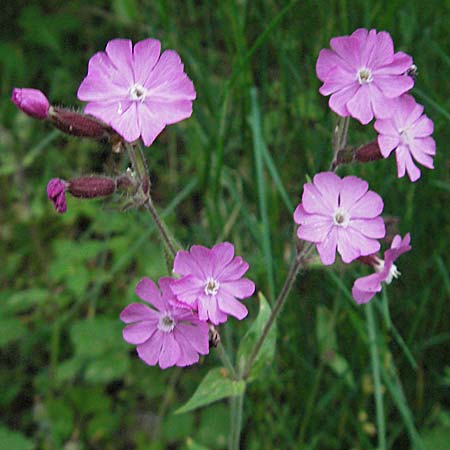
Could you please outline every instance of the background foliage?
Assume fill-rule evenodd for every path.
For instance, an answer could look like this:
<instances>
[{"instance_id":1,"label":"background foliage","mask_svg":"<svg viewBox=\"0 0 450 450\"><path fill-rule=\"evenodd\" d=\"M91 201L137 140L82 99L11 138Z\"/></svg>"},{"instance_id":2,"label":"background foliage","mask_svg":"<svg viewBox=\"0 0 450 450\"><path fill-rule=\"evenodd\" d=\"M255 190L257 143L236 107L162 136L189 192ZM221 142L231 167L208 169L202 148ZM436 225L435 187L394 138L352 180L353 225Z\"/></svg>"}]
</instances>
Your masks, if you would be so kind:
<instances>
[{"instance_id":1,"label":"background foliage","mask_svg":"<svg viewBox=\"0 0 450 450\"><path fill-rule=\"evenodd\" d=\"M86 73L88 58L114 37L159 38L164 47L178 50L198 91L192 118L165 131L148 151L154 200L182 243L209 245L229 239L251 265L249 275L271 303L286 275L294 235L292 212L307 176L327 168L331 157L331 131L335 120L319 93L314 64L318 54L334 35L348 34L360 26L390 31L397 49L412 54L420 72L413 93L434 121L437 150L434 172L426 169L417 184L397 177L394 159L340 170L340 175L351 172L368 180L372 189L384 196L386 214L398 217L400 233L411 232L413 251L400 259L401 278L375 300L376 339L380 355L389 448L450 449L450 415L446 406L450 381L449 348L448 208L449 166L445 153L449 135L448 71L450 66L448 31L449 11L441 1L382 1L278 2L274 0L185 1L139 0L44 2L18 0L3 3L0 25L0 252L2 264L0 271L0 449L217 449L226 448L229 416L226 400L187 414L172 414L190 397L208 370L219 363L213 352L199 365L183 370L146 367L136 356L133 348L123 342L118 314L127 303L135 301L134 286L143 275L155 279L167 273L151 220L143 211L118 212L121 198L110 202L69 200L67 215L57 216L45 195L47 180L97 172L120 173L128 162L97 143L67 138L17 111L9 100L13 86L38 88L47 93L53 104L76 105L76 89ZM300 276L279 321L275 361L249 386L246 397L242 447L248 449L376 449L375 412L365 310L352 302L349 289L362 267L352 266L316 267ZM257 295L247 301L250 318L240 324L233 319L220 329L227 347L234 350L258 313ZM349 141L358 145L376 136L371 126L362 127L352 122Z\"/></svg>"}]
</instances>

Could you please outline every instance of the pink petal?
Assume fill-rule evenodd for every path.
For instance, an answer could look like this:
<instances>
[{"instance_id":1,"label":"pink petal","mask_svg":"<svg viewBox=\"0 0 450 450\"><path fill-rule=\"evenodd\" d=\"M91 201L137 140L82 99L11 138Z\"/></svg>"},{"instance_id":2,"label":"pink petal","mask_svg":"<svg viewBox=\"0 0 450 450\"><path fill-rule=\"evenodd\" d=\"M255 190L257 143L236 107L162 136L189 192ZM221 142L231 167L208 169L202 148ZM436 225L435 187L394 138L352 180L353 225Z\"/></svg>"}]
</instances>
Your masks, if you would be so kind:
<instances>
[{"instance_id":1,"label":"pink petal","mask_svg":"<svg viewBox=\"0 0 450 450\"><path fill-rule=\"evenodd\" d=\"M177 341L181 344L182 340L186 342L197 352L204 355L209 353L209 328L207 322L199 322L195 325L191 324L181 323L180 322L174 330ZM178 339L178 334L180 336Z\"/></svg>"},{"instance_id":2,"label":"pink petal","mask_svg":"<svg viewBox=\"0 0 450 450\"><path fill-rule=\"evenodd\" d=\"M379 275L375 273L358 279L355 282L352 289L352 294L357 303L360 304L366 303L374 297L376 293L381 291L382 287L379 279Z\"/></svg>"},{"instance_id":3,"label":"pink petal","mask_svg":"<svg viewBox=\"0 0 450 450\"><path fill-rule=\"evenodd\" d=\"M409 128L422 114L424 109L422 105L418 104L415 100L411 95L406 94L401 96L398 100L397 108L395 112L395 120L398 128L403 128L401 129Z\"/></svg>"},{"instance_id":4,"label":"pink petal","mask_svg":"<svg viewBox=\"0 0 450 450\"><path fill-rule=\"evenodd\" d=\"M393 61L387 65L381 66L374 68L373 73L379 75L401 75L405 73L409 69L413 63L412 57L402 52L398 52L394 54Z\"/></svg>"},{"instance_id":5,"label":"pink petal","mask_svg":"<svg viewBox=\"0 0 450 450\"><path fill-rule=\"evenodd\" d=\"M373 118L373 113L371 107L370 89L368 85L361 85L355 95L348 101L346 106L352 117L353 117L360 121L364 125L369 123Z\"/></svg>"},{"instance_id":6,"label":"pink petal","mask_svg":"<svg viewBox=\"0 0 450 450\"><path fill-rule=\"evenodd\" d=\"M182 251L178 251L174 260L174 266L173 271L180 275L186 275L191 274L201 279L206 279L207 277L204 272L202 268L197 263L197 262L188 251L180 250Z\"/></svg>"},{"instance_id":7,"label":"pink petal","mask_svg":"<svg viewBox=\"0 0 450 450\"><path fill-rule=\"evenodd\" d=\"M396 136L398 135L398 131L393 121L394 120L387 118L389 119L377 119L374 124L374 127L377 132L384 135Z\"/></svg>"},{"instance_id":8,"label":"pink petal","mask_svg":"<svg viewBox=\"0 0 450 450\"><path fill-rule=\"evenodd\" d=\"M381 153L385 159L386 158L387 158L395 148L397 148L400 143L400 139L399 136L387 135L379 135L377 140L380 148Z\"/></svg>"},{"instance_id":9,"label":"pink petal","mask_svg":"<svg viewBox=\"0 0 450 450\"><path fill-rule=\"evenodd\" d=\"M180 279L176 279L171 283L170 287L172 291L178 300L191 306L195 307L196 302L200 296L204 293L204 286L205 282L192 275L187 275Z\"/></svg>"},{"instance_id":10,"label":"pink petal","mask_svg":"<svg viewBox=\"0 0 450 450\"><path fill-rule=\"evenodd\" d=\"M368 67L375 68L375 67L384 66L393 62L394 54L394 48L392 39L389 33L382 31L376 34L376 43L374 46L368 61Z\"/></svg>"},{"instance_id":11,"label":"pink petal","mask_svg":"<svg viewBox=\"0 0 450 450\"><path fill-rule=\"evenodd\" d=\"M373 82L381 91L386 97L391 98L395 98L400 96L412 88L414 84L413 78L406 76L398 76L382 75L376 77Z\"/></svg>"},{"instance_id":12,"label":"pink petal","mask_svg":"<svg viewBox=\"0 0 450 450\"><path fill-rule=\"evenodd\" d=\"M120 315L120 320L126 323L130 323L145 320L158 320L159 316L157 312L147 306L140 303L133 303L124 308Z\"/></svg>"},{"instance_id":13,"label":"pink petal","mask_svg":"<svg viewBox=\"0 0 450 450\"><path fill-rule=\"evenodd\" d=\"M308 221L306 221L298 228L297 233L298 238L304 240L311 242L316 243L322 242L328 235L330 231L334 225L332 217L326 217L315 215L309 215Z\"/></svg>"},{"instance_id":14,"label":"pink petal","mask_svg":"<svg viewBox=\"0 0 450 450\"><path fill-rule=\"evenodd\" d=\"M413 125L411 131L410 131L413 136L417 138L420 137L427 137L429 136L433 133L434 129L434 125L433 121L429 119L426 115L422 115Z\"/></svg>"},{"instance_id":15,"label":"pink petal","mask_svg":"<svg viewBox=\"0 0 450 450\"><path fill-rule=\"evenodd\" d=\"M316 73L318 77L321 81L325 81L330 70L336 67L336 66L340 66L344 68L350 68L336 53L328 49L322 49L319 54L316 64Z\"/></svg>"},{"instance_id":16,"label":"pink petal","mask_svg":"<svg viewBox=\"0 0 450 450\"><path fill-rule=\"evenodd\" d=\"M170 50L166 50L161 56L158 62L149 76L144 85L150 92L152 96L156 96L167 99L179 99L194 100L196 96L195 90L192 82L184 72L184 67L178 54L174 51Z\"/></svg>"},{"instance_id":17,"label":"pink petal","mask_svg":"<svg viewBox=\"0 0 450 450\"><path fill-rule=\"evenodd\" d=\"M156 122L160 122L162 124L173 124L190 117L192 114L192 101L183 99L181 100L164 100L166 99L159 100L153 97L148 99L141 105L146 108L147 119L143 119L141 128L143 129L149 124L144 120L152 120Z\"/></svg>"},{"instance_id":18,"label":"pink petal","mask_svg":"<svg viewBox=\"0 0 450 450\"><path fill-rule=\"evenodd\" d=\"M249 297L253 294L255 290L255 286L254 282L246 278L242 278L242 279L234 281L230 281L226 282L220 284L220 288L218 294L219 298L223 289L229 294L240 299Z\"/></svg>"},{"instance_id":19,"label":"pink petal","mask_svg":"<svg viewBox=\"0 0 450 450\"><path fill-rule=\"evenodd\" d=\"M221 293L218 299L218 302L220 310L227 314L232 316L240 320L246 317L248 313L248 311L244 304L235 299L233 296L226 293Z\"/></svg>"},{"instance_id":20,"label":"pink petal","mask_svg":"<svg viewBox=\"0 0 450 450\"><path fill-rule=\"evenodd\" d=\"M416 139L410 143L409 149L413 157L417 162L430 169L434 169L433 157L423 151L421 144L421 139Z\"/></svg>"},{"instance_id":21,"label":"pink petal","mask_svg":"<svg viewBox=\"0 0 450 450\"><path fill-rule=\"evenodd\" d=\"M145 343L137 345L137 352L139 356L143 361L149 365L156 365L158 361L161 352L161 348L163 343L163 333L157 330Z\"/></svg>"},{"instance_id":22,"label":"pink petal","mask_svg":"<svg viewBox=\"0 0 450 450\"><path fill-rule=\"evenodd\" d=\"M176 366L180 367L184 367L195 364L199 361L199 355L192 347L188 342L184 341L182 336L181 336L176 333L174 333L176 337L175 338L179 345L180 351L180 355L176 362Z\"/></svg>"},{"instance_id":23,"label":"pink petal","mask_svg":"<svg viewBox=\"0 0 450 450\"><path fill-rule=\"evenodd\" d=\"M420 146L421 151L427 154L431 155L435 155L436 153L436 143L434 139L430 137L425 137L427 138L419 138L412 141L418 145L416 146Z\"/></svg>"},{"instance_id":24,"label":"pink petal","mask_svg":"<svg viewBox=\"0 0 450 450\"><path fill-rule=\"evenodd\" d=\"M302 198L302 206L306 213L310 215L313 214L319 214L323 216L331 216L335 208L333 204L334 199L322 195L315 185L310 183L305 183ZM337 198L336 203L337 205Z\"/></svg>"},{"instance_id":25,"label":"pink petal","mask_svg":"<svg viewBox=\"0 0 450 450\"><path fill-rule=\"evenodd\" d=\"M320 93L325 96L334 93L354 84L355 82L355 74L350 72L346 71L339 67L334 67L336 68L331 69L324 83L319 90Z\"/></svg>"},{"instance_id":26,"label":"pink petal","mask_svg":"<svg viewBox=\"0 0 450 450\"><path fill-rule=\"evenodd\" d=\"M227 320L226 314L219 310L216 296L209 296L203 295L198 303L198 311L200 320L210 320L212 324L217 325Z\"/></svg>"},{"instance_id":27,"label":"pink petal","mask_svg":"<svg viewBox=\"0 0 450 450\"><path fill-rule=\"evenodd\" d=\"M331 95L329 102L329 107L337 114L343 117L346 117L350 115L350 113L347 107L348 102L353 98L358 91L360 85L356 82L352 85L347 87Z\"/></svg>"},{"instance_id":28,"label":"pink petal","mask_svg":"<svg viewBox=\"0 0 450 450\"><path fill-rule=\"evenodd\" d=\"M180 356L181 352L179 345L176 341L173 333L162 333L162 345L161 352L159 358L159 365L162 370L175 365Z\"/></svg>"},{"instance_id":29,"label":"pink petal","mask_svg":"<svg viewBox=\"0 0 450 450\"><path fill-rule=\"evenodd\" d=\"M135 83L133 70L132 47L132 42L128 39L114 39L109 41L106 47L106 53L114 66L121 73L125 76L129 86L131 86Z\"/></svg>"},{"instance_id":30,"label":"pink petal","mask_svg":"<svg viewBox=\"0 0 450 450\"><path fill-rule=\"evenodd\" d=\"M405 176L405 169L408 173L409 177L411 181L415 182L420 178L421 174L420 170L414 165L409 149L404 145L400 145L396 151L396 156L398 172L398 178Z\"/></svg>"},{"instance_id":31,"label":"pink petal","mask_svg":"<svg viewBox=\"0 0 450 450\"><path fill-rule=\"evenodd\" d=\"M345 176L342 180L340 199L340 206L346 210L350 211L352 207L368 190L368 183L365 181L355 176Z\"/></svg>"},{"instance_id":32,"label":"pink petal","mask_svg":"<svg viewBox=\"0 0 450 450\"><path fill-rule=\"evenodd\" d=\"M212 267L211 254L211 250L203 246L195 245L190 248L190 253L192 257L197 263L202 270L206 278L212 276Z\"/></svg>"},{"instance_id":33,"label":"pink petal","mask_svg":"<svg viewBox=\"0 0 450 450\"><path fill-rule=\"evenodd\" d=\"M358 218L367 219L373 218L377 216L382 212L384 205L382 198L376 193L372 191L369 191L359 199L356 203L349 207L349 212L352 219Z\"/></svg>"},{"instance_id":34,"label":"pink petal","mask_svg":"<svg viewBox=\"0 0 450 450\"><path fill-rule=\"evenodd\" d=\"M150 146L154 141L159 134L165 129L166 123L158 114L157 107L155 110L151 110L152 104L148 99L145 102L137 104L139 123L139 129L145 146ZM153 107L155 106L153 103Z\"/></svg>"},{"instance_id":35,"label":"pink petal","mask_svg":"<svg viewBox=\"0 0 450 450\"><path fill-rule=\"evenodd\" d=\"M363 28L359 28L352 33L351 36L357 39L359 43L360 47L362 47L365 43L368 37L368 30Z\"/></svg>"},{"instance_id":36,"label":"pink petal","mask_svg":"<svg viewBox=\"0 0 450 450\"><path fill-rule=\"evenodd\" d=\"M350 228L344 229L340 228L339 232L337 249L344 263L349 263L361 256L366 256L375 253L380 249L380 245L378 241L366 237L357 231Z\"/></svg>"},{"instance_id":37,"label":"pink petal","mask_svg":"<svg viewBox=\"0 0 450 450\"><path fill-rule=\"evenodd\" d=\"M342 184L342 180L335 173L331 172L322 172L315 175L313 179L314 185L322 195L325 200L331 209L334 209L338 203L338 199L340 191Z\"/></svg>"},{"instance_id":38,"label":"pink petal","mask_svg":"<svg viewBox=\"0 0 450 450\"><path fill-rule=\"evenodd\" d=\"M211 250L211 261L213 268L213 277L217 277L225 268L232 260L234 256L234 247L231 243L225 242L215 245Z\"/></svg>"},{"instance_id":39,"label":"pink petal","mask_svg":"<svg viewBox=\"0 0 450 450\"><path fill-rule=\"evenodd\" d=\"M360 43L358 39L354 37L350 36L341 36L330 39L330 47L351 67L356 68L359 66L360 50Z\"/></svg>"},{"instance_id":40,"label":"pink petal","mask_svg":"<svg viewBox=\"0 0 450 450\"><path fill-rule=\"evenodd\" d=\"M321 242L317 244L317 249L322 262L325 265L330 265L334 263L336 254L337 242L337 235L338 235L336 227L332 227L330 231L326 238Z\"/></svg>"},{"instance_id":41,"label":"pink petal","mask_svg":"<svg viewBox=\"0 0 450 450\"><path fill-rule=\"evenodd\" d=\"M372 219L356 219L351 221L350 226L349 224L350 229L356 230L360 233L367 237L371 238L382 239L385 235L385 225L383 220L380 216Z\"/></svg>"},{"instance_id":42,"label":"pink petal","mask_svg":"<svg viewBox=\"0 0 450 450\"><path fill-rule=\"evenodd\" d=\"M227 281L231 281L236 280L240 278L248 271L249 267L248 263L247 263L240 257L236 257L220 272L216 273L215 277L219 280Z\"/></svg>"},{"instance_id":43,"label":"pink petal","mask_svg":"<svg viewBox=\"0 0 450 450\"><path fill-rule=\"evenodd\" d=\"M143 300L151 304L160 311L164 311L167 306L166 302L162 298L159 290L156 285L151 279L145 277L140 280L135 289L135 292L138 297Z\"/></svg>"},{"instance_id":44,"label":"pink petal","mask_svg":"<svg viewBox=\"0 0 450 450\"><path fill-rule=\"evenodd\" d=\"M134 45L133 54L133 65L135 82L143 85L159 59L161 48L161 44L158 40L149 38L138 42Z\"/></svg>"},{"instance_id":45,"label":"pink petal","mask_svg":"<svg viewBox=\"0 0 450 450\"><path fill-rule=\"evenodd\" d=\"M174 296L173 292L171 288L172 284L175 280L174 278L170 277L162 277L158 279L158 283L161 293L162 301L166 303L164 304L166 305L165 309L167 309L169 303L175 300L176 300Z\"/></svg>"},{"instance_id":46,"label":"pink petal","mask_svg":"<svg viewBox=\"0 0 450 450\"><path fill-rule=\"evenodd\" d=\"M157 330L157 321L139 321L141 322L134 323L125 327L122 333L125 341L131 344L141 344L148 340Z\"/></svg>"},{"instance_id":47,"label":"pink petal","mask_svg":"<svg viewBox=\"0 0 450 450\"><path fill-rule=\"evenodd\" d=\"M398 105L398 98L394 99L389 98L384 95L377 86L375 82L368 85L370 93L371 102L372 108L374 114L377 119L384 119L389 118L395 115Z\"/></svg>"},{"instance_id":48,"label":"pink petal","mask_svg":"<svg viewBox=\"0 0 450 450\"><path fill-rule=\"evenodd\" d=\"M366 67L372 69L374 68L369 64L371 56L374 51L374 47L376 46L377 40L377 35L376 30L373 29L369 31L364 30L366 33L365 37L363 32L360 32L359 38L360 46L361 46L359 60L358 68L362 67Z\"/></svg>"}]
</instances>

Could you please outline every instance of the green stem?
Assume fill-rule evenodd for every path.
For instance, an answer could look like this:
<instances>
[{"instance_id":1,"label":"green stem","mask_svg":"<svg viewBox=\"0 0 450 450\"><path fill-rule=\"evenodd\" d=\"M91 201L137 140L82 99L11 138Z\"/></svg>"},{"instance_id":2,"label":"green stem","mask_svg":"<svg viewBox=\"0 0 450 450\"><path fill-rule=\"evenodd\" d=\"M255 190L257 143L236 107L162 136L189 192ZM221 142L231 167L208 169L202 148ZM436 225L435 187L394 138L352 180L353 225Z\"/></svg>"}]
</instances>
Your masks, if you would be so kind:
<instances>
[{"instance_id":1,"label":"green stem","mask_svg":"<svg viewBox=\"0 0 450 450\"><path fill-rule=\"evenodd\" d=\"M242 426L243 414L243 407L245 391L240 394L240 395L230 398L231 407L230 410L231 415L230 418L230 426L229 450L240 450L240 442Z\"/></svg>"},{"instance_id":2,"label":"green stem","mask_svg":"<svg viewBox=\"0 0 450 450\"><path fill-rule=\"evenodd\" d=\"M335 171L338 165L337 159L339 151L345 148L347 144L348 140L348 132L350 120L350 117L339 117L333 132L332 142L333 152L333 159L330 164L329 171Z\"/></svg>"},{"instance_id":3,"label":"green stem","mask_svg":"<svg viewBox=\"0 0 450 450\"><path fill-rule=\"evenodd\" d=\"M263 329L262 333L254 347L242 371L242 379L248 378L252 366L269 332L281 310L286 300L295 280L296 276L304 261L313 247L310 245L306 245L295 257L292 262L284 284L280 292L270 315Z\"/></svg>"},{"instance_id":4,"label":"green stem","mask_svg":"<svg viewBox=\"0 0 450 450\"><path fill-rule=\"evenodd\" d=\"M383 395L381 381L379 359L379 355L376 336L376 332L373 308L373 303L367 304L365 309L368 331L372 370L374 382L375 394L376 420L377 424L378 448L380 450L386 450L386 431L384 411Z\"/></svg>"},{"instance_id":5,"label":"green stem","mask_svg":"<svg viewBox=\"0 0 450 450\"><path fill-rule=\"evenodd\" d=\"M219 358L224 366L230 373L232 378L235 379L237 378L236 370L232 364L227 352L226 351L222 343L220 341L216 348L216 351Z\"/></svg>"}]
</instances>

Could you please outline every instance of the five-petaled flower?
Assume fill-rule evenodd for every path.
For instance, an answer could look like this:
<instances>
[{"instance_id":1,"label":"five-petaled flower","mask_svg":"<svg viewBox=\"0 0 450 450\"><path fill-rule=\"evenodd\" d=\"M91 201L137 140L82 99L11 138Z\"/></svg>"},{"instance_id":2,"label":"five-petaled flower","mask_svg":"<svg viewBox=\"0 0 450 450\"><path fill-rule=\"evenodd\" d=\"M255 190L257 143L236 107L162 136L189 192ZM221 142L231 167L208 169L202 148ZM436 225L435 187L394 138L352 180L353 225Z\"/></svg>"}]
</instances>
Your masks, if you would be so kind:
<instances>
[{"instance_id":1,"label":"five-petaled flower","mask_svg":"<svg viewBox=\"0 0 450 450\"><path fill-rule=\"evenodd\" d=\"M197 310L200 320L209 320L212 324L216 325L226 321L228 314L240 320L248 314L247 308L237 299L244 299L254 294L255 286L251 280L242 278L250 266L240 257L234 257L234 246L227 242L217 244L211 249L198 245L193 245L189 251L178 251L174 261L174 272L183 276L171 283L171 288L178 301Z\"/></svg>"},{"instance_id":2,"label":"five-petaled flower","mask_svg":"<svg viewBox=\"0 0 450 450\"><path fill-rule=\"evenodd\" d=\"M298 205L294 213L294 220L299 226L297 234L300 239L315 243L323 264L330 265L335 262L336 248L344 262L348 263L361 256L375 253L381 247L377 239L385 236L385 227L383 219L379 216L384 206L382 198L373 191L368 191L368 182L354 176L347 176L342 179L332 172L322 172L314 176L313 183L305 183L302 198L302 203Z\"/></svg>"},{"instance_id":3,"label":"five-petaled flower","mask_svg":"<svg viewBox=\"0 0 450 450\"><path fill-rule=\"evenodd\" d=\"M159 278L159 290L153 281L148 278L143 278L138 284L135 291L138 297L151 305L152 307L139 303L133 303L125 308L120 315L120 319L127 324L123 331L123 337L128 343L137 345L137 353L142 360L149 365L158 365L163 369L173 366L189 366L199 361L199 355L206 355L209 351L209 328L207 323L199 320L197 316L189 309L176 306L173 301L173 296L170 286L174 279L167 277Z\"/></svg>"},{"instance_id":4,"label":"five-petaled flower","mask_svg":"<svg viewBox=\"0 0 450 450\"><path fill-rule=\"evenodd\" d=\"M105 52L98 52L89 60L88 73L78 89L78 99L89 102L85 108L85 113L90 114L108 124L128 142L134 142L141 136L145 145L150 146L166 125L178 122L191 116L192 112L192 103L196 96L193 84L184 71L184 67L178 54L172 50L166 50L162 54L160 41L153 39L147 39L136 43L133 48L131 40L125 39L115 39L108 42Z\"/></svg>"},{"instance_id":5,"label":"five-petaled flower","mask_svg":"<svg viewBox=\"0 0 450 450\"><path fill-rule=\"evenodd\" d=\"M434 129L433 121L423 114L424 109L422 105L416 103L413 97L409 95L403 95L399 100L395 114L389 119L377 119L374 126L379 134L378 138L378 142L382 155L386 158L395 150L397 165L398 177L403 177L407 171L410 180L414 182L420 178L421 172L413 162L413 158L419 163L428 168L433 169L433 157L436 152L436 147L435 142L431 135Z\"/></svg>"},{"instance_id":6,"label":"five-petaled flower","mask_svg":"<svg viewBox=\"0 0 450 450\"><path fill-rule=\"evenodd\" d=\"M396 235L392 241L391 248L386 251L384 255L384 261L375 256L372 259L371 264L374 268L376 272L370 275L362 277L356 280L352 289L352 294L356 302L360 304L369 302L382 288L381 283L391 284L393 278L397 278L400 274L394 262L400 255L411 250L410 241L410 235L408 232L402 240L401 235Z\"/></svg>"},{"instance_id":7,"label":"five-petaled flower","mask_svg":"<svg viewBox=\"0 0 450 450\"><path fill-rule=\"evenodd\" d=\"M318 77L323 83L319 91L323 96L331 95L329 102L330 108L340 116L351 116L357 119L363 124L369 123L373 117L380 118L386 118L391 116L398 97L413 87L414 79L405 73L412 65L412 57L402 52L395 53L391 36L385 30L378 33L374 30L358 29L349 36L343 36L332 38L330 44L332 50L326 49L321 50L316 65L316 72Z\"/></svg>"}]
</instances>

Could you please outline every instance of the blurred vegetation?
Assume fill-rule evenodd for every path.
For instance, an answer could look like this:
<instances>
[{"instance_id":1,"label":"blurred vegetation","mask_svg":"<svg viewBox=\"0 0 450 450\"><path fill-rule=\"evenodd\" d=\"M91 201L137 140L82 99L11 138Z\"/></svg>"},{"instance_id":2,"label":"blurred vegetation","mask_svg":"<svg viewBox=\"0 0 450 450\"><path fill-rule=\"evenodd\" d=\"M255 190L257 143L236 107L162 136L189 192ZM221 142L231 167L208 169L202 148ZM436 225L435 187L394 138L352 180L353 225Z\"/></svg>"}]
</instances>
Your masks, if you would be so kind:
<instances>
[{"instance_id":1,"label":"blurred vegetation","mask_svg":"<svg viewBox=\"0 0 450 450\"><path fill-rule=\"evenodd\" d=\"M46 197L45 188L49 178L104 172L115 175L127 168L126 158L112 154L107 146L68 138L17 111L9 99L13 87L35 87L46 93L53 104L78 105L75 92L86 72L88 58L114 37L128 37L135 41L151 36L180 53L198 94L191 119L167 128L148 151L154 201L180 241L187 246L229 240L251 265L249 276L272 303L283 282L291 254L294 231L292 212L307 177L327 168L331 157L331 132L335 119L319 94L314 61L332 36L348 34L360 26L390 31L397 49L412 54L420 72L413 93L434 122L437 153L434 172L426 169L417 184L396 177L395 159L341 169L340 174L353 173L366 179L385 200L385 214L399 218L399 232L411 231L413 251L398 260L403 276L374 300L376 341L380 355L388 449L426 448L444 450L450 448L449 384L449 216L448 212L449 160L445 157L449 135L449 9L442 1L294 1L256 0L202 1L186 0L41 1L3 1L0 22L0 260L0 448L7 450L36 449L221 449L227 446L229 414L226 400L187 414L173 414L192 394L209 369L219 364L214 351L198 366L163 371L142 364L133 347L123 343L118 315L125 305L136 300L133 287L143 275L156 279L167 271L151 219L142 211L120 212L120 201L80 201L69 197L67 214L59 217ZM365 309L351 301L350 287L363 268L338 264L330 268L316 267L300 276L279 321L276 360L246 391L242 445L246 449L375 449L378 443ZM234 350L258 312L256 296L248 300L249 318L240 323L232 319L220 330L227 347ZM358 145L376 136L371 126L362 127L352 122L349 141Z\"/></svg>"}]
</instances>

